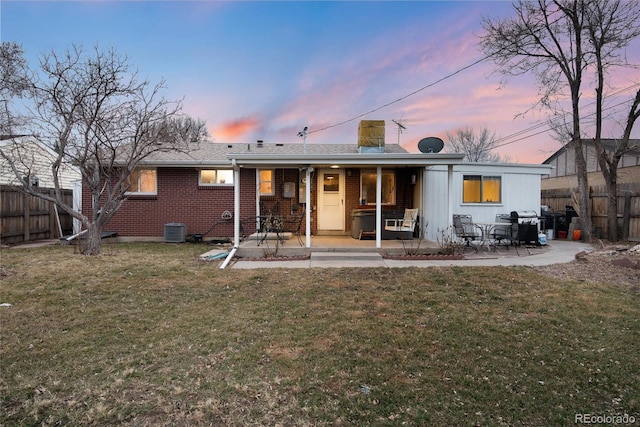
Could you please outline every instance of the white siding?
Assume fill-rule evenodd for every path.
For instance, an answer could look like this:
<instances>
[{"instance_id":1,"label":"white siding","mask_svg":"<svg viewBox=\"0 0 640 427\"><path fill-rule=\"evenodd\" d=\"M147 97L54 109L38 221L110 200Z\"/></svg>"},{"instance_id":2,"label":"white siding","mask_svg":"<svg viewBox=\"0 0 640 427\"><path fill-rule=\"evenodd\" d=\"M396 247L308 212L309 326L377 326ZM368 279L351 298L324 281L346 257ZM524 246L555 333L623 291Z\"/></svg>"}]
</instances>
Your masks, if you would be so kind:
<instances>
[{"instance_id":1,"label":"white siding","mask_svg":"<svg viewBox=\"0 0 640 427\"><path fill-rule=\"evenodd\" d=\"M425 211L424 216L429 225L427 229L427 239L435 241L441 235L441 231L446 230L449 223L447 216L447 167L431 167L426 169L425 178Z\"/></svg>"},{"instance_id":2,"label":"white siding","mask_svg":"<svg viewBox=\"0 0 640 427\"><path fill-rule=\"evenodd\" d=\"M541 182L541 176L549 174L550 170L547 165L541 166L509 164L481 164L470 163L455 166L451 188L452 206L452 214L471 214L476 222L494 222L496 214L508 214L512 211L521 210L533 210L540 214ZM425 216L429 223L427 234L428 240L436 240L440 235L440 230L445 230L451 221L447 216L447 172L446 167L431 167L425 172ZM468 204L462 203L462 186L463 178L465 174L498 176L502 176L502 202L495 204Z\"/></svg>"},{"instance_id":3,"label":"white siding","mask_svg":"<svg viewBox=\"0 0 640 427\"><path fill-rule=\"evenodd\" d=\"M8 140L3 142L0 147L4 153L15 159L19 158L18 169L25 175L29 174L38 178L40 187L50 188L54 187L53 175L51 170L51 166L56 156L34 140L26 140L22 139L16 143ZM80 180L81 176L79 172L70 166L63 166L59 177L61 189L74 189L73 183ZM18 185L16 176L4 158L0 156L0 184Z\"/></svg>"}]
</instances>

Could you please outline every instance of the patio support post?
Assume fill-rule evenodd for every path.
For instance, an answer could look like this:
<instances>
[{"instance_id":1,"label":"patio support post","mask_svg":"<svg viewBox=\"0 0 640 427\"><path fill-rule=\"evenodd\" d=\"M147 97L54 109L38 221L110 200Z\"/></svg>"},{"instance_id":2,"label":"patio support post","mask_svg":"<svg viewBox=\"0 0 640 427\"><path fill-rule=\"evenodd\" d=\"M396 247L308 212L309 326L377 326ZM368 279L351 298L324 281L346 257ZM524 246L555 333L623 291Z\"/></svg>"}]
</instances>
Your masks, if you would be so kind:
<instances>
[{"instance_id":1,"label":"patio support post","mask_svg":"<svg viewBox=\"0 0 640 427\"><path fill-rule=\"evenodd\" d=\"M450 230L452 229L453 225L453 221L452 217L453 213L452 184L453 178L453 165L448 163L447 168L447 224Z\"/></svg>"},{"instance_id":2,"label":"patio support post","mask_svg":"<svg viewBox=\"0 0 640 427\"><path fill-rule=\"evenodd\" d=\"M259 230L261 225L260 222L260 217L262 213L260 209L260 182L259 169L255 169L256 189L256 201L255 199L256 207L256 230Z\"/></svg>"},{"instance_id":3,"label":"patio support post","mask_svg":"<svg viewBox=\"0 0 640 427\"><path fill-rule=\"evenodd\" d=\"M381 248L382 222L382 207L381 203L382 197L381 198L382 186L382 167L378 165L377 170L376 193L376 248L379 249Z\"/></svg>"},{"instance_id":4,"label":"patio support post","mask_svg":"<svg viewBox=\"0 0 640 427\"><path fill-rule=\"evenodd\" d=\"M430 235L427 229L427 198L427 175L428 167L424 167L422 170L422 175L420 181L420 188L419 192L420 196L420 214L421 214L419 235L424 239L428 239ZM432 223L434 218L431 218Z\"/></svg>"},{"instance_id":5,"label":"patio support post","mask_svg":"<svg viewBox=\"0 0 640 427\"><path fill-rule=\"evenodd\" d=\"M306 214L305 223L305 244L306 248L311 248L311 208L310 210L311 202L310 198L311 194L311 173L313 168L307 166L305 173L306 180L305 191L305 198L306 202L305 207L305 216Z\"/></svg>"},{"instance_id":6,"label":"patio support post","mask_svg":"<svg viewBox=\"0 0 640 427\"><path fill-rule=\"evenodd\" d=\"M234 247L238 249L240 242L240 179L240 169L236 166L234 169Z\"/></svg>"}]
</instances>

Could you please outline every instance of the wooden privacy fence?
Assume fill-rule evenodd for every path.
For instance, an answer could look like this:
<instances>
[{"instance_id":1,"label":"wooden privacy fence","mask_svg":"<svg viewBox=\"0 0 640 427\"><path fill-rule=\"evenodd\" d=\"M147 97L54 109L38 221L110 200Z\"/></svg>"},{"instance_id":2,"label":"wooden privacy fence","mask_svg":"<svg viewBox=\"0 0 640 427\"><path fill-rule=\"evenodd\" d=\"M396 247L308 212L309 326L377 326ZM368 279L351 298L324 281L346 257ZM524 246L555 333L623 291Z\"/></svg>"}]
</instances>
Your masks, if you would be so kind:
<instances>
[{"instance_id":1,"label":"wooden privacy fence","mask_svg":"<svg viewBox=\"0 0 640 427\"><path fill-rule=\"evenodd\" d=\"M640 241L640 183L618 184L618 217L619 237L623 240ZM607 201L608 193L605 185L590 187L590 195L592 214L592 222L595 229L594 237L607 237ZM577 207L571 192L566 189L552 189L550 190L542 190L541 197L541 204L547 206L553 211L564 211L566 206Z\"/></svg>"},{"instance_id":2,"label":"wooden privacy fence","mask_svg":"<svg viewBox=\"0 0 640 427\"><path fill-rule=\"evenodd\" d=\"M73 221L71 216L59 209L53 204L35 196L23 194L17 187L0 185L0 235L2 244L15 244L38 240L58 238L72 233ZM62 190L64 202L71 206L73 201L73 190ZM42 188L38 192L53 194L54 189Z\"/></svg>"}]
</instances>

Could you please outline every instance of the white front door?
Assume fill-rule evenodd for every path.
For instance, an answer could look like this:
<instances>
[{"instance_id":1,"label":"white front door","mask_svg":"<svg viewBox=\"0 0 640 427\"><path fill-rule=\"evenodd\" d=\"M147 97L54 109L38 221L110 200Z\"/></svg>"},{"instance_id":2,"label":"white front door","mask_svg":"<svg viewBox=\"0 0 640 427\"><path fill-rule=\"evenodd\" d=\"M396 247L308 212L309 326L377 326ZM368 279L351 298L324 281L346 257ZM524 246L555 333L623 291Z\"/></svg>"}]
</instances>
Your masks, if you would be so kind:
<instances>
[{"instance_id":1,"label":"white front door","mask_svg":"<svg viewBox=\"0 0 640 427\"><path fill-rule=\"evenodd\" d=\"M318 230L336 230L343 231L345 227L344 183L344 170L340 169L327 169L325 170L320 170L318 174L318 210L317 214L318 220Z\"/></svg>"}]
</instances>

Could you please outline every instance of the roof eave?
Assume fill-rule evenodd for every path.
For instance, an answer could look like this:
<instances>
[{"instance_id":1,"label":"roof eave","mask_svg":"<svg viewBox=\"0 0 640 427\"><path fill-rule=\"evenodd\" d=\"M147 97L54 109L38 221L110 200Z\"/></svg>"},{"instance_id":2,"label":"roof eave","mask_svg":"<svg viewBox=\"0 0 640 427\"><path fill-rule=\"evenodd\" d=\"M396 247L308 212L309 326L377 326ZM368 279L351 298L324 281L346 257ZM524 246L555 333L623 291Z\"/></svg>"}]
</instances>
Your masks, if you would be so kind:
<instances>
[{"instance_id":1,"label":"roof eave","mask_svg":"<svg viewBox=\"0 0 640 427\"><path fill-rule=\"evenodd\" d=\"M213 161L207 160L150 160L146 160L139 163L140 166L149 167L228 167L232 164L227 160L215 160ZM124 163L121 164L117 163L116 166L124 166Z\"/></svg>"},{"instance_id":2,"label":"roof eave","mask_svg":"<svg viewBox=\"0 0 640 427\"><path fill-rule=\"evenodd\" d=\"M453 165L462 163L464 155L459 153L449 154L416 154L406 153L354 154L339 154L287 155L268 154L270 155L238 154L231 154L227 156L230 161L242 166L263 166L267 165L274 166L327 165L350 166L396 166L400 165L411 166Z\"/></svg>"}]
</instances>

